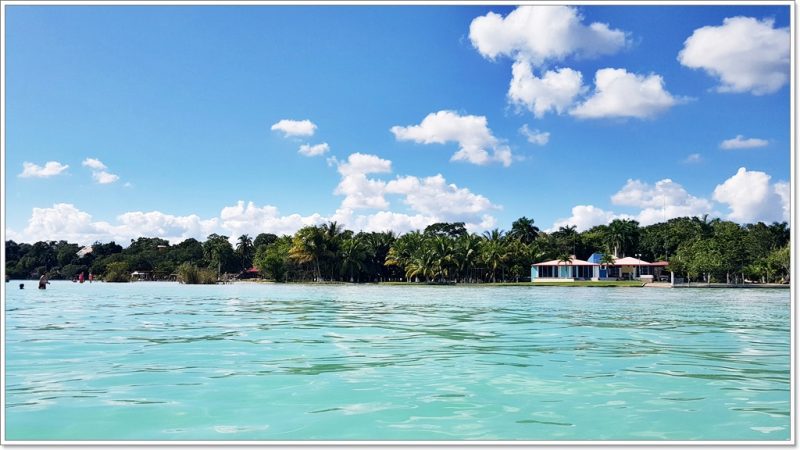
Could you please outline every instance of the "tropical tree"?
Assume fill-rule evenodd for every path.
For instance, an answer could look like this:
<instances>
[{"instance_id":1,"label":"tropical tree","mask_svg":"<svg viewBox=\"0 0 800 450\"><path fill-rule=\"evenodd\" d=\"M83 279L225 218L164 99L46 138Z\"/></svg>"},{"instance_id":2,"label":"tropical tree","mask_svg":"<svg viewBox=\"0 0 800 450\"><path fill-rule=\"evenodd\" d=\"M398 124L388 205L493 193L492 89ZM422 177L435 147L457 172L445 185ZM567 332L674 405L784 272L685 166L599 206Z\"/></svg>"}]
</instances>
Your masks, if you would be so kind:
<instances>
[{"instance_id":1,"label":"tropical tree","mask_svg":"<svg viewBox=\"0 0 800 450\"><path fill-rule=\"evenodd\" d=\"M240 262L240 266L241 270L245 270L251 267L254 253L254 244L252 239L248 234L243 234L238 238L236 248L236 254Z\"/></svg>"},{"instance_id":2,"label":"tropical tree","mask_svg":"<svg viewBox=\"0 0 800 450\"><path fill-rule=\"evenodd\" d=\"M354 282L354 275L365 269L366 257L366 247L359 238L355 237L354 238L343 240L340 245L341 275L349 274L349 281Z\"/></svg>"},{"instance_id":3,"label":"tropical tree","mask_svg":"<svg viewBox=\"0 0 800 450\"><path fill-rule=\"evenodd\" d=\"M317 282L322 280L320 265L320 260L326 255L325 240L325 236L323 232L319 227L313 226L307 226L298 230L295 234L292 240L292 245L289 251L289 257L295 261L302 264L311 264L314 271L314 278Z\"/></svg>"},{"instance_id":4,"label":"tropical tree","mask_svg":"<svg viewBox=\"0 0 800 450\"><path fill-rule=\"evenodd\" d=\"M540 231L538 227L534 225L534 220L523 216L512 223L512 228L508 235L510 238L515 239L527 245L528 245L534 242L538 236Z\"/></svg>"}]
</instances>

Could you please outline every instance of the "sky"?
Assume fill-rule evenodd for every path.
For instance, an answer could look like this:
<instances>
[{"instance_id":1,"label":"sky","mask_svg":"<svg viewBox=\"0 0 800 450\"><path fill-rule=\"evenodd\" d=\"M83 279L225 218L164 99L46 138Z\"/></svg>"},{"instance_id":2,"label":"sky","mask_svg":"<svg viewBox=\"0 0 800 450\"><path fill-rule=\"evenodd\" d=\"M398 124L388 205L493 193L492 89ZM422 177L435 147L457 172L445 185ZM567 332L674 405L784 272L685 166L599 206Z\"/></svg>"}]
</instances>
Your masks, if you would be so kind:
<instances>
[{"instance_id":1,"label":"sky","mask_svg":"<svg viewBox=\"0 0 800 450\"><path fill-rule=\"evenodd\" d=\"M123 245L140 236L166 238L173 244L217 232L232 238L266 232L287 235L306 225L335 221L353 230L406 232L438 221L464 221L471 232L509 228L518 217L529 217L544 231L574 224L581 231L617 218L636 219L644 226L676 217L707 214L740 223L789 221L791 137L790 96L790 6L786 5L729 5L367 6L59 6L5 5L5 238L23 242L63 239L84 244L114 240Z\"/></svg>"}]
</instances>

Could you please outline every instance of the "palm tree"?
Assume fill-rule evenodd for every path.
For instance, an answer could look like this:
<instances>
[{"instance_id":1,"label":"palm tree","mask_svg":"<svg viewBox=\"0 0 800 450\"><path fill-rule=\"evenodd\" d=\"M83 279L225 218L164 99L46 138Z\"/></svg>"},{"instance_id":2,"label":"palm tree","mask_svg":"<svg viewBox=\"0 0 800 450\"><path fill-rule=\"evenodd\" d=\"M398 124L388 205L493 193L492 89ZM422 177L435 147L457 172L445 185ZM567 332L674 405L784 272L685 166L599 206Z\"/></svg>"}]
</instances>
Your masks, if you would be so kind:
<instances>
[{"instance_id":1,"label":"palm tree","mask_svg":"<svg viewBox=\"0 0 800 450\"><path fill-rule=\"evenodd\" d=\"M569 265L572 261L573 260L573 256L569 254L565 253L558 257L558 263L559 265L563 262L565 266Z\"/></svg>"},{"instance_id":2,"label":"palm tree","mask_svg":"<svg viewBox=\"0 0 800 450\"><path fill-rule=\"evenodd\" d=\"M413 256L423 250L423 235L418 231L413 231L406 234L395 240L388 252L385 261L385 265L399 267L407 275L408 267L411 263ZM406 275L407 282L412 280Z\"/></svg>"},{"instance_id":3,"label":"palm tree","mask_svg":"<svg viewBox=\"0 0 800 450\"><path fill-rule=\"evenodd\" d=\"M604 253L599 261L601 265L604 265L606 270L608 271L608 269L609 265L613 265L615 263L615 259L614 256L609 253Z\"/></svg>"},{"instance_id":4,"label":"palm tree","mask_svg":"<svg viewBox=\"0 0 800 450\"><path fill-rule=\"evenodd\" d=\"M633 248L638 240L639 232L639 224L636 220L620 219L614 219L608 226L608 230L607 243L609 247L614 249L614 256L619 257L621 253L624 256L626 250Z\"/></svg>"},{"instance_id":5,"label":"palm tree","mask_svg":"<svg viewBox=\"0 0 800 450\"><path fill-rule=\"evenodd\" d=\"M321 229L315 226L308 226L302 228L296 232L292 240L292 246L289 251L289 257L300 263L313 263L315 280L321 281L320 259L325 255L324 236Z\"/></svg>"},{"instance_id":6,"label":"palm tree","mask_svg":"<svg viewBox=\"0 0 800 450\"><path fill-rule=\"evenodd\" d=\"M241 269L244 270L250 267L252 263L253 251L254 247L252 238L247 234L243 234L238 238L236 248L236 252L239 257Z\"/></svg>"},{"instance_id":7,"label":"palm tree","mask_svg":"<svg viewBox=\"0 0 800 450\"><path fill-rule=\"evenodd\" d=\"M438 235L433 237L430 250L434 259L435 267L435 276L439 276L446 280L449 279L450 269L454 266L453 245L452 239L446 236Z\"/></svg>"},{"instance_id":8,"label":"palm tree","mask_svg":"<svg viewBox=\"0 0 800 450\"><path fill-rule=\"evenodd\" d=\"M340 250L341 266L340 270L342 275L346 274L348 271L350 276L349 278L350 282L354 282L354 272L363 270L365 266L365 258L366 248L359 238L346 239L341 243Z\"/></svg>"},{"instance_id":9,"label":"palm tree","mask_svg":"<svg viewBox=\"0 0 800 450\"><path fill-rule=\"evenodd\" d=\"M481 239L477 236L473 234L465 234L458 238L455 245L453 256L454 261L458 275L462 280L469 278L467 274L470 270L474 268L475 263L480 255L480 251Z\"/></svg>"},{"instance_id":10,"label":"palm tree","mask_svg":"<svg viewBox=\"0 0 800 450\"><path fill-rule=\"evenodd\" d=\"M496 282L496 277L498 269L504 269L504 265L507 259L508 255L507 249L501 232L494 230L490 232L485 233L485 239L482 244L481 251L482 260L488 267L491 271L492 275L492 282Z\"/></svg>"},{"instance_id":11,"label":"palm tree","mask_svg":"<svg viewBox=\"0 0 800 450\"><path fill-rule=\"evenodd\" d=\"M525 244L530 244L539 236L539 228L534 225L534 220L523 216L512 223L512 228L509 234L509 236Z\"/></svg>"}]
</instances>

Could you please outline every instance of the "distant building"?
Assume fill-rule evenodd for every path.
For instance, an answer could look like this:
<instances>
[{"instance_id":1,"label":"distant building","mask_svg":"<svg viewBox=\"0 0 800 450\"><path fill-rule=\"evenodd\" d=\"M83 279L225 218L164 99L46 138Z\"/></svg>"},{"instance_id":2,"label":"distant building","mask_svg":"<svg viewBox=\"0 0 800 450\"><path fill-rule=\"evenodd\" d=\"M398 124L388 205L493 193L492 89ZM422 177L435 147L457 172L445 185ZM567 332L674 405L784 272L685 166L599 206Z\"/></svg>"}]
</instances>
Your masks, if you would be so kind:
<instances>
[{"instance_id":1,"label":"distant building","mask_svg":"<svg viewBox=\"0 0 800 450\"><path fill-rule=\"evenodd\" d=\"M573 256L569 262L557 260L548 261L537 263L531 265L531 281L547 281L602 280L637 280L650 281L657 280L669 262L663 261L652 263L632 257L614 258L613 264L604 265L600 263L603 257L603 253L593 253L587 261L579 260Z\"/></svg>"},{"instance_id":2,"label":"distant building","mask_svg":"<svg viewBox=\"0 0 800 450\"><path fill-rule=\"evenodd\" d=\"M88 254L93 252L93 248L90 246L85 246L79 250L76 254L80 259Z\"/></svg>"}]
</instances>

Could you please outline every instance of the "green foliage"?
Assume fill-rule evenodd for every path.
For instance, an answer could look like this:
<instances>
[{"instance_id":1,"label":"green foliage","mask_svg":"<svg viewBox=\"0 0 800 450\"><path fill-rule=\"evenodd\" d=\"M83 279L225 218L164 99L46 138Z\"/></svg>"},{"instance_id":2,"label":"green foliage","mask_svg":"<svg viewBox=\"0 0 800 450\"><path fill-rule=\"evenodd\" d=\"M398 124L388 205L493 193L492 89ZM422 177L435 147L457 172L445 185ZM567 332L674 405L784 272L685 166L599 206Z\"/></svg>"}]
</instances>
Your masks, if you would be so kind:
<instances>
[{"instance_id":1,"label":"green foliage","mask_svg":"<svg viewBox=\"0 0 800 450\"><path fill-rule=\"evenodd\" d=\"M605 254L601 264L608 265L614 251L620 256L640 254L647 261L669 261L669 269L680 277L712 282L785 282L790 276L789 228L786 223L738 225L732 222L704 217L683 217L643 227L633 220L617 220L578 233L576 226L564 226L551 233L541 232L530 218L522 217L514 222L508 234L496 228L480 235L467 232L463 223L434 223L422 231L412 231L399 236L389 233L353 233L334 222L301 228L292 237L261 233L253 240L247 234L238 237L234 248L226 236L211 234L204 243L191 238L172 246L163 239L143 237L132 241L126 249L115 243L94 243L92 252L82 257L76 256L82 246L64 241L37 242L33 244L6 241L6 273L15 278L37 278L45 272L56 278L70 278L78 273L89 271L106 280L127 281L132 270L148 270L157 279L169 279L173 273L183 282L216 282L218 273L237 273L253 264L265 277L278 281L426 282L447 283L484 283L528 280L531 263L555 259L565 262L571 254L583 260L596 251Z\"/></svg>"},{"instance_id":2,"label":"green foliage","mask_svg":"<svg viewBox=\"0 0 800 450\"><path fill-rule=\"evenodd\" d=\"M255 254L254 263L263 275L275 281L281 282L285 282L288 276L289 270L292 264L289 253L292 246L292 240L287 236L278 239L271 243L259 247Z\"/></svg>"},{"instance_id":3,"label":"green foliage","mask_svg":"<svg viewBox=\"0 0 800 450\"><path fill-rule=\"evenodd\" d=\"M125 262L112 262L107 265L105 274L103 280L107 282L130 282L130 272L128 264Z\"/></svg>"},{"instance_id":4,"label":"green foliage","mask_svg":"<svg viewBox=\"0 0 800 450\"><path fill-rule=\"evenodd\" d=\"M199 268L195 265L189 262L183 262L177 269L177 281L184 284L217 284L217 275L215 271L207 268Z\"/></svg>"}]
</instances>

